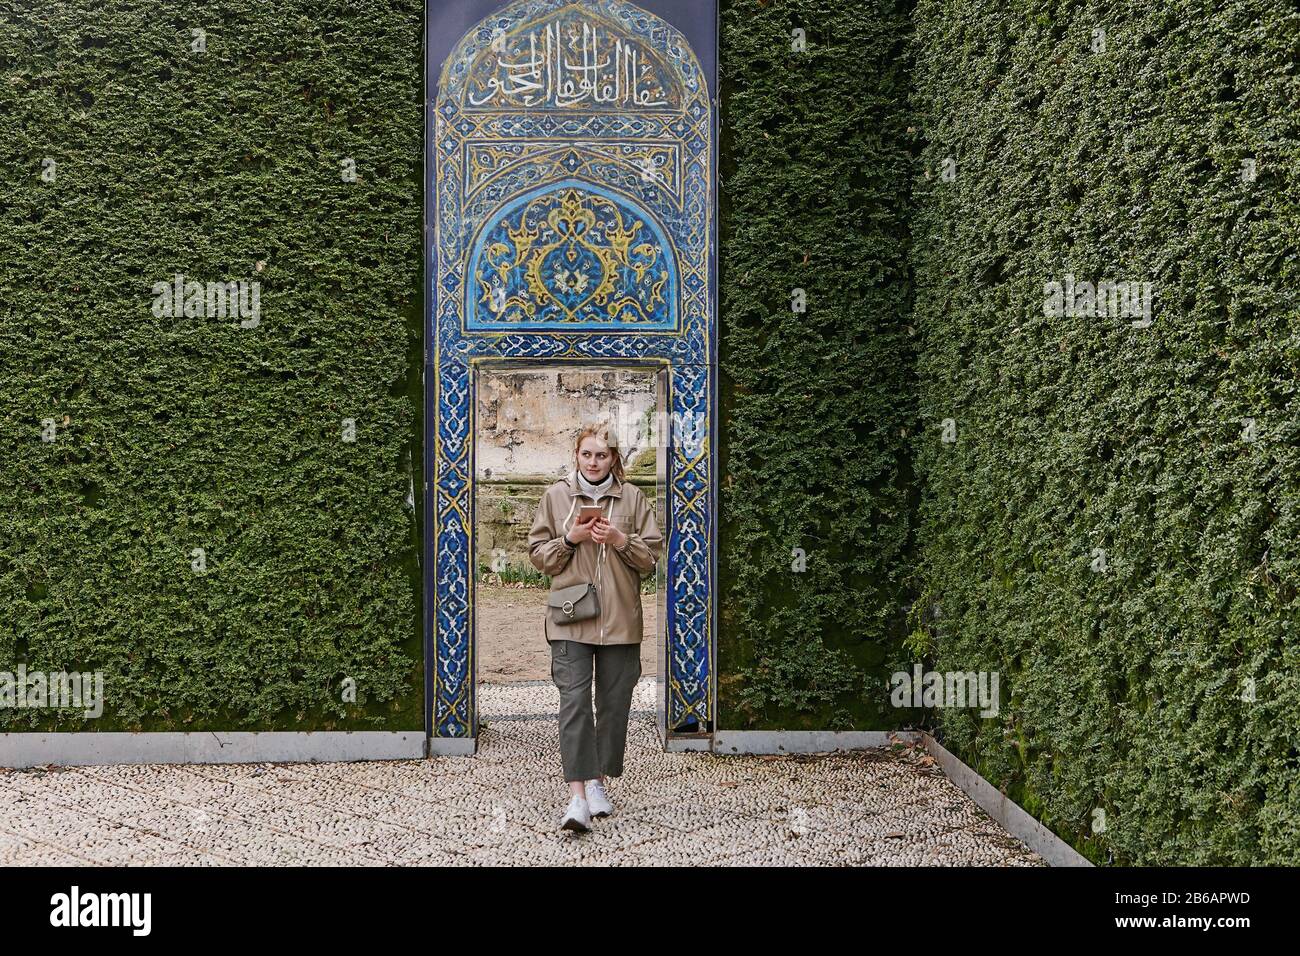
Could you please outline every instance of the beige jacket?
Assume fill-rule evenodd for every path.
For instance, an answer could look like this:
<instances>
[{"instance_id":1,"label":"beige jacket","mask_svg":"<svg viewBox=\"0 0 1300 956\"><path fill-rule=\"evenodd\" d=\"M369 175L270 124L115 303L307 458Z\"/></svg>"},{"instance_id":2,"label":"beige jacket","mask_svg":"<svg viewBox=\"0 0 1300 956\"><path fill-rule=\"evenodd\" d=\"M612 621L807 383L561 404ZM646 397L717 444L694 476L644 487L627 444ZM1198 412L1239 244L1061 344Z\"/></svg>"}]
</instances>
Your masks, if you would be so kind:
<instances>
[{"instance_id":1,"label":"beige jacket","mask_svg":"<svg viewBox=\"0 0 1300 956\"><path fill-rule=\"evenodd\" d=\"M580 506L593 503L580 489L575 470L550 486L542 497L528 537L530 562L550 577L552 590L586 582L596 583L601 615L562 626L551 623L548 609L544 610L544 631L548 642L564 639L593 644L633 644L642 642L643 624L640 589L641 576L653 572L662 542L652 503L636 485L615 479L611 491L599 500L609 522L629 537L623 550L589 540L579 542L576 548L566 545L563 535L574 527Z\"/></svg>"}]
</instances>

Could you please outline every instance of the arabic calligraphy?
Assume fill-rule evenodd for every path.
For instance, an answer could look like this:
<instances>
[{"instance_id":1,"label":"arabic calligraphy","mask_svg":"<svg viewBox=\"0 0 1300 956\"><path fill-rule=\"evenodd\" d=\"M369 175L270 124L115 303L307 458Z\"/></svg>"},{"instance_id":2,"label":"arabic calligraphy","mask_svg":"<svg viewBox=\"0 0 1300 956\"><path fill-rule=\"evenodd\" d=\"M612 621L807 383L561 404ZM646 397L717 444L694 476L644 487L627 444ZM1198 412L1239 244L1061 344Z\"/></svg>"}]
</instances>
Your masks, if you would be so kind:
<instances>
[{"instance_id":1,"label":"arabic calligraphy","mask_svg":"<svg viewBox=\"0 0 1300 956\"><path fill-rule=\"evenodd\" d=\"M573 107L585 106L649 108L670 106L655 63L647 60L640 47L586 19L580 22L557 20L545 25L540 34L536 28L509 47L502 36L492 43L496 67L480 85L480 92L470 91L468 101L471 106Z\"/></svg>"}]
</instances>

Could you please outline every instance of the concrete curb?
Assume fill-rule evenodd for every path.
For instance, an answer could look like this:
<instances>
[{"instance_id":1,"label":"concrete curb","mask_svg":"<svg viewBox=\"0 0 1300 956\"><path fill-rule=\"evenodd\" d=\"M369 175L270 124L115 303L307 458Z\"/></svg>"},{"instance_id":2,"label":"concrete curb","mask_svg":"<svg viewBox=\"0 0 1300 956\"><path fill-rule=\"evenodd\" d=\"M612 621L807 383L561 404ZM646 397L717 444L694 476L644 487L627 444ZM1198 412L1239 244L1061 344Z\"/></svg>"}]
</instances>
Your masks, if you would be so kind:
<instances>
[{"instance_id":1,"label":"concrete curb","mask_svg":"<svg viewBox=\"0 0 1300 956\"><path fill-rule=\"evenodd\" d=\"M432 757L441 756L475 756L477 749L477 737L429 737L428 742L428 756Z\"/></svg>"},{"instance_id":2,"label":"concrete curb","mask_svg":"<svg viewBox=\"0 0 1300 956\"><path fill-rule=\"evenodd\" d=\"M395 732L375 731L326 731L318 732L124 732L0 733L0 767L21 768L51 765L61 766L127 764L318 762L369 760L418 759L426 757L426 739L422 731Z\"/></svg>"},{"instance_id":3,"label":"concrete curb","mask_svg":"<svg viewBox=\"0 0 1300 956\"><path fill-rule=\"evenodd\" d=\"M965 791L977 805L1054 867L1093 867L1094 864L1055 834L934 739L929 733L924 733L924 745L951 781Z\"/></svg>"},{"instance_id":4,"label":"concrete curb","mask_svg":"<svg viewBox=\"0 0 1300 956\"><path fill-rule=\"evenodd\" d=\"M820 731L731 731L719 730L713 734L713 752L723 754L757 754L812 753L840 750L870 749L890 745L895 738L913 743L920 741L920 733L911 731L850 731L842 732Z\"/></svg>"}]
</instances>

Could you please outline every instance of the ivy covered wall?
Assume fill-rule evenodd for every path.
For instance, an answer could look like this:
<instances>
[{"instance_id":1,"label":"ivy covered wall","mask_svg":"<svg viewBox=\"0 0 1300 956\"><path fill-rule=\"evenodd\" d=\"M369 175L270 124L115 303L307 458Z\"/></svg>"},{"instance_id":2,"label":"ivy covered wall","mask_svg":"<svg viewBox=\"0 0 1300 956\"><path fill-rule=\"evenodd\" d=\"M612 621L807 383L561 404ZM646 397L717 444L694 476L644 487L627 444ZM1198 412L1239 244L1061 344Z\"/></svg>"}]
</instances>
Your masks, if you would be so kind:
<instances>
[{"instance_id":1,"label":"ivy covered wall","mask_svg":"<svg viewBox=\"0 0 1300 956\"><path fill-rule=\"evenodd\" d=\"M1000 671L1003 703L996 719L952 709L939 712L944 739L982 774L1095 860L1145 864L1295 863L1300 860L1300 671L1297 658L1297 573L1300 569L1300 121L1300 13L1283 0L1144 0L1120 4L920 0L915 19L915 106L926 149L915 180L914 261L923 433L915 448L927 490L917 519L922 551L914 618L918 643L938 671ZM1151 311L1089 307L1081 282L1151 282ZM1077 310L1057 309L1050 283L1075 283Z\"/></svg>"},{"instance_id":2,"label":"ivy covered wall","mask_svg":"<svg viewBox=\"0 0 1300 956\"><path fill-rule=\"evenodd\" d=\"M418 552L414 509L405 502L418 473L421 341L422 9L419 0L219 0L215 3L114 0L46 5L0 2L0 536L0 664L3 669L104 671L105 711L97 721L72 712L0 709L0 730L407 729L423 727ZM157 288L179 275L201 284L235 282L259 284L256 315L170 316Z\"/></svg>"},{"instance_id":3,"label":"ivy covered wall","mask_svg":"<svg viewBox=\"0 0 1300 956\"><path fill-rule=\"evenodd\" d=\"M720 50L722 107L720 217L721 526L720 727L762 729L890 729L900 725L900 714L889 707L885 680L906 658L901 648L911 566L911 447L915 414L913 339L909 336L908 219L912 158L907 114L909 21L906 2L827 3L822 0L737 0L723 4Z\"/></svg>"}]
</instances>

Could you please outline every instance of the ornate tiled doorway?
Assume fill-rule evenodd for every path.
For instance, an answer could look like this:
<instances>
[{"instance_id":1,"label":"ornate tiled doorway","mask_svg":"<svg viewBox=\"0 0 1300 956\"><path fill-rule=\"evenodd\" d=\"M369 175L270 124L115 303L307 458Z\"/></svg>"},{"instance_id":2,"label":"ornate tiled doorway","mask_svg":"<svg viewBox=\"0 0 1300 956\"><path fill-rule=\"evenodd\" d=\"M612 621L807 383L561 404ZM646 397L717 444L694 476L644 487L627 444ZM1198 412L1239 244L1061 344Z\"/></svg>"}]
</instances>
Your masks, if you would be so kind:
<instances>
[{"instance_id":1,"label":"ornate tiled doorway","mask_svg":"<svg viewBox=\"0 0 1300 956\"><path fill-rule=\"evenodd\" d=\"M716 707L716 410L715 77L707 77L686 35L647 8L618 0L526 0L500 5L482 0L444 0L428 9L427 301L426 638L428 720L433 753L473 753L477 727L474 676L474 399L476 370L486 367L637 365L659 371L665 526L661 732L668 747L699 746L712 729ZM478 16L447 53L435 42L469 11ZM714 0L701 0L698 9L709 13L709 43L717 43Z\"/></svg>"}]
</instances>

